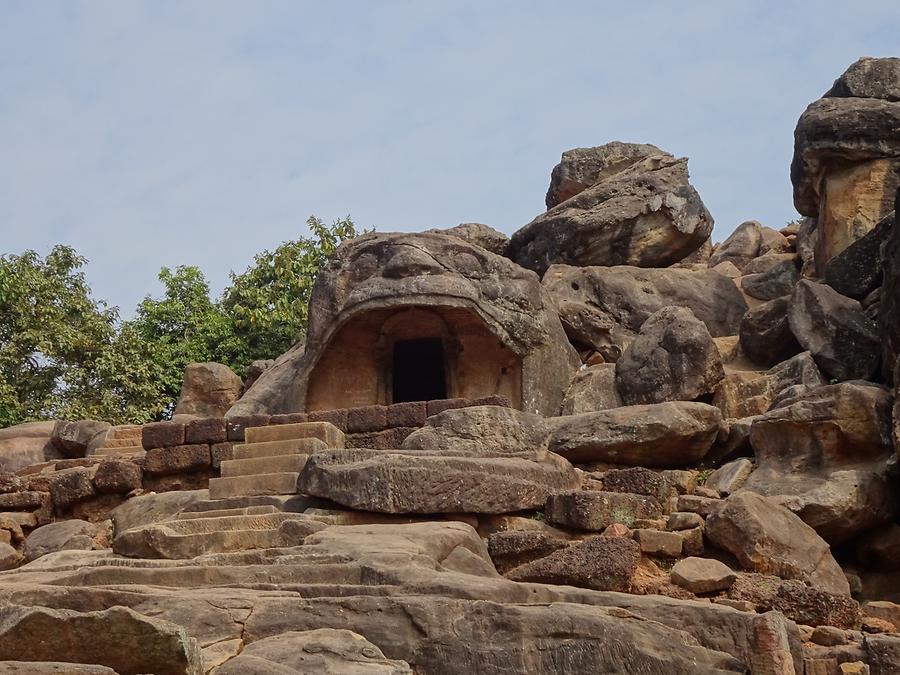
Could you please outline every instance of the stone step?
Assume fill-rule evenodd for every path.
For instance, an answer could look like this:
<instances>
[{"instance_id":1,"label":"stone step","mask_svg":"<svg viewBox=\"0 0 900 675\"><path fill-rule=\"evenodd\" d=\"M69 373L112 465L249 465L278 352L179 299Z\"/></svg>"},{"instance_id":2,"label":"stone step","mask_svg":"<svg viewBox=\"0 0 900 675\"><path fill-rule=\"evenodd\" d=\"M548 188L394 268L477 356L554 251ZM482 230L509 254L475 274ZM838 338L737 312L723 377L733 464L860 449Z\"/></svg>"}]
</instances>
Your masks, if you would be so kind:
<instances>
[{"instance_id":1,"label":"stone step","mask_svg":"<svg viewBox=\"0 0 900 675\"><path fill-rule=\"evenodd\" d=\"M221 462L220 471L221 477L249 476L250 475L281 472L300 472L305 464L308 456L304 454L288 454L242 459L225 460Z\"/></svg>"},{"instance_id":2,"label":"stone step","mask_svg":"<svg viewBox=\"0 0 900 675\"><path fill-rule=\"evenodd\" d=\"M216 518L230 516L257 515L261 515L277 513L281 510L271 505L260 505L258 506L253 506L192 512L185 512L179 513L172 517L172 520L188 520L202 518Z\"/></svg>"},{"instance_id":3,"label":"stone step","mask_svg":"<svg viewBox=\"0 0 900 675\"><path fill-rule=\"evenodd\" d=\"M307 438L316 438L322 441L330 448L344 448L345 435L333 424L326 422L304 422L302 423L250 427L245 430L245 440L247 444L262 442Z\"/></svg>"},{"instance_id":4,"label":"stone step","mask_svg":"<svg viewBox=\"0 0 900 675\"><path fill-rule=\"evenodd\" d=\"M126 426L122 426L114 427L111 429L107 440L114 439L125 439L140 440L142 436L142 425L130 425Z\"/></svg>"},{"instance_id":5,"label":"stone step","mask_svg":"<svg viewBox=\"0 0 900 675\"><path fill-rule=\"evenodd\" d=\"M142 446L138 445L129 445L131 446L119 447L104 447L98 448L93 452L93 456L111 456L124 455L128 456L141 455L146 452Z\"/></svg>"},{"instance_id":6,"label":"stone step","mask_svg":"<svg viewBox=\"0 0 900 675\"><path fill-rule=\"evenodd\" d=\"M296 454L297 455L307 455L328 449L324 442L319 439L310 438L294 439L237 444L233 447L232 459L246 459Z\"/></svg>"},{"instance_id":7,"label":"stone step","mask_svg":"<svg viewBox=\"0 0 900 675\"><path fill-rule=\"evenodd\" d=\"M211 499L220 499L239 496L275 495L287 495L296 493L297 487L298 472L282 472L241 476L213 478L209 480L209 494Z\"/></svg>"},{"instance_id":8,"label":"stone step","mask_svg":"<svg viewBox=\"0 0 900 675\"><path fill-rule=\"evenodd\" d=\"M133 557L185 559L211 553L223 553L262 548L277 548L299 545L305 536L327 526L298 514L276 512L256 515L240 515L187 519L175 519L126 531L117 536L113 543L113 551Z\"/></svg>"},{"instance_id":9,"label":"stone step","mask_svg":"<svg viewBox=\"0 0 900 675\"><path fill-rule=\"evenodd\" d=\"M101 448L111 448L132 447L139 444L134 441L140 441L140 438L134 438L125 437L121 438L107 438Z\"/></svg>"},{"instance_id":10,"label":"stone step","mask_svg":"<svg viewBox=\"0 0 900 675\"><path fill-rule=\"evenodd\" d=\"M200 513L218 510L228 510L262 506L271 506L278 511L296 513L301 513L308 508L321 505L325 501L320 499L307 497L299 494L289 495L270 495L240 496L218 499L208 499L191 502L181 513Z\"/></svg>"}]
</instances>

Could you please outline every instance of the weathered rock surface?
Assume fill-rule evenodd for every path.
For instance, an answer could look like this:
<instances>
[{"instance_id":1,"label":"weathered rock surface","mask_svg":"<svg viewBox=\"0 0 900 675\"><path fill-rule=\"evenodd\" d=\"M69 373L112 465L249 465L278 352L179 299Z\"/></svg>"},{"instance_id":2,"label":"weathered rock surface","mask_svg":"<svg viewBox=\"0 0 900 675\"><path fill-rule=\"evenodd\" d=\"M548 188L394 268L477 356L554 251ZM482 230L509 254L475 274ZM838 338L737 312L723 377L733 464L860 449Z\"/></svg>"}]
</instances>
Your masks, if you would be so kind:
<instances>
[{"instance_id":1,"label":"weathered rock surface","mask_svg":"<svg viewBox=\"0 0 900 675\"><path fill-rule=\"evenodd\" d=\"M893 455L891 436L891 394L885 388L860 382L848 382L817 387L800 396L784 400L774 409L756 419L751 427L750 438L759 466L744 485L745 489L762 494L791 510L831 543L840 543L872 527L889 521L896 513L897 503L887 462Z\"/></svg>"},{"instance_id":2,"label":"weathered rock surface","mask_svg":"<svg viewBox=\"0 0 900 675\"><path fill-rule=\"evenodd\" d=\"M325 675L411 675L412 671L407 663L386 658L381 650L363 637L351 631L324 628L297 632L291 631L251 643L235 657L216 670L216 675L244 675L248 673L321 673Z\"/></svg>"},{"instance_id":3,"label":"weathered rock surface","mask_svg":"<svg viewBox=\"0 0 900 675\"><path fill-rule=\"evenodd\" d=\"M494 533L488 538L488 551L492 561L498 572L504 574L512 569L524 564L544 557L568 545L567 541L540 530L523 530L519 531L502 531Z\"/></svg>"},{"instance_id":4,"label":"weathered rock surface","mask_svg":"<svg viewBox=\"0 0 900 675\"><path fill-rule=\"evenodd\" d=\"M866 315L857 301L844 297L828 286L803 279L797 284L789 302L787 315L791 331L805 350L810 351L823 372L839 380L870 379L876 374L879 364L879 344L877 327Z\"/></svg>"},{"instance_id":5,"label":"weathered rock surface","mask_svg":"<svg viewBox=\"0 0 900 675\"><path fill-rule=\"evenodd\" d=\"M174 411L174 415L195 415L199 417L221 417L231 408L240 397L243 387L243 380L224 364L212 362L189 364L185 370L182 388Z\"/></svg>"},{"instance_id":6,"label":"weathered rock surface","mask_svg":"<svg viewBox=\"0 0 900 675\"><path fill-rule=\"evenodd\" d=\"M747 306L745 299L732 280L710 269L691 270L683 269L645 269L630 266L600 267L577 267L555 264L544 274L543 285L555 300L566 333L574 344L589 347L602 354L607 361L615 361L635 336L649 316L665 307L680 306L689 308L699 320L703 322L713 337L736 335Z\"/></svg>"},{"instance_id":7,"label":"weathered rock surface","mask_svg":"<svg viewBox=\"0 0 900 675\"><path fill-rule=\"evenodd\" d=\"M580 265L635 265L643 267L663 267L685 258L701 246L712 232L713 220L696 191L688 182L687 158L678 159L664 153L646 157L603 179L537 217L511 237L509 256L522 266L542 274L550 265L558 263Z\"/></svg>"},{"instance_id":8,"label":"weathered rock surface","mask_svg":"<svg viewBox=\"0 0 900 675\"><path fill-rule=\"evenodd\" d=\"M849 98L848 97L880 99L890 101L900 101L900 57L880 58L862 57L852 64L834 83L832 87L823 97Z\"/></svg>"},{"instance_id":9,"label":"weathered rock surface","mask_svg":"<svg viewBox=\"0 0 900 675\"><path fill-rule=\"evenodd\" d=\"M723 495L728 495L736 491L745 484L746 480L754 470L754 465L748 458L739 458L720 467L711 474L704 485L709 489L712 489Z\"/></svg>"},{"instance_id":10,"label":"weathered rock surface","mask_svg":"<svg viewBox=\"0 0 900 675\"><path fill-rule=\"evenodd\" d=\"M93 546L92 538L96 532L97 528L94 524L78 519L58 521L41 526L30 533L25 540L24 551L25 559L29 562L47 554L62 550L90 550Z\"/></svg>"},{"instance_id":11,"label":"weathered rock surface","mask_svg":"<svg viewBox=\"0 0 900 675\"><path fill-rule=\"evenodd\" d=\"M104 665L124 675L151 672L155 675L199 675L203 674L197 642L188 636L183 627L168 622L141 615L126 607L113 607L104 611L88 612L8 605L0 609L0 660L64 661L74 663Z\"/></svg>"},{"instance_id":12,"label":"weathered rock surface","mask_svg":"<svg viewBox=\"0 0 900 675\"><path fill-rule=\"evenodd\" d=\"M657 311L645 321L638 335L626 349L616 364L616 385L625 405L633 405L682 400L690 401L712 392L724 375L720 354L705 325L694 316L690 309L683 307L668 307Z\"/></svg>"},{"instance_id":13,"label":"weathered rock surface","mask_svg":"<svg viewBox=\"0 0 900 675\"><path fill-rule=\"evenodd\" d=\"M615 363L602 363L580 369L574 377L561 406L560 415L571 415L619 407L623 405L615 384Z\"/></svg>"},{"instance_id":14,"label":"weathered rock surface","mask_svg":"<svg viewBox=\"0 0 900 675\"><path fill-rule=\"evenodd\" d=\"M655 146L648 144L635 144L615 141L602 146L587 148L577 148L563 152L561 160L552 170L550 184L545 200L548 210L562 202L567 200L607 177L620 172L647 156L666 154Z\"/></svg>"},{"instance_id":15,"label":"weathered rock surface","mask_svg":"<svg viewBox=\"0 0 900 675\"><path fill-rule=\"evenodd\" d=\"M432 451L441 455L482 457L519 456L533 457L536 451L546 449L548 434L543 418L510 408L495 406L473 406L445 411L429 417L424 427L415 431L406 438L402 447L406 450Z\"/></svg>"},{"instance_id":16,"label":"weathered rock surface","mask_svg":"<svg viewBox=\"0 0 900 675\"><path fill-rule=\"evenodd\" d=\"M54 424L51 436L51 442L65 455L71 457L84 457L90 449L102 442L112 425L106 422L93 420L81 420L79 421L58 421Z\"/></svg>"},{"instance_id":17,"label":"weathered rock surface","mask_svg":"<svg viewBox=\"0 0 900 675\"><path fill-rule=\"evenodd\" d=\"M65 456L51 443L51 437L55 423L50 422L32 422L17 425L0 430L0 471L9 472L15 472L23 468L46 461Z\"/></svg>"},{"instance_id":18,"label":"weathered rock surface","mask_svg":"<svg viewBox=\"0 0 900 675\"><path fill-rule=\"evenodd\" d=\"M441 230L430 230L430 231L454 236L497 255L504 255L509 243L509 238L504 234L484 224L478 223L464 223L454 227Z\"/></svg>"},{"instance_id":19,"label":"weathered rock surface","mask_svg":"<svg viewBox=\"0 0 900 675\"><path fill-rule=\"evenodd\" d=\"M760 248L762 244L762 225L756 221L746 221L737 226L730 236L717 246L710 257L708 264L711 268L724 263L732 263L738 270L742 270L745 265L760 254Z\"/></svg>"},{"instance_id":20,"label":"weathered rock surface","mask_svg":"<svg viewBox=\"0 0 900 675\"><path fill-rule=\"evenodd\" d=\"M582 530L602 531L611 525L618 523L630 527L640 520L659 517L662 511L659 502L653 498L627 493L589 490L581 490L552 495L548 498L545 509L547 520L552 523Z\"/></svg>"},{"instance_id":21,"label":"weathered rock surface","mask_svg":"<svg viewBox=\"0 0 900 675\"><path fill-rule=\"evenodd\" d=\"M413 451L381 452L362 450L337 450L310 455L298 481L298 489L305 494L326 498L353 509L389 513L508 513L541 506L551 493L577 488L579 479L568 461L550 453L534 454L532 459L514 456L451 456Z\"/></svg>"},{"instance_id":22,"label":"weathered rock surface","mask_svg":"<svg viewBox=\"0 0 900 675\"><path fill-rule=\"evenodd\" d=\"M882 249L882 258L883 278L879 311L879 335L881 342L882 374L886 382L894 382L894 370L900 350L900 227L893 227ZM895 199L895 212L900 206L900 189L898 189Z\"/></svg>"},{"instance_id":23,"label":"weathered rock surface","mask_svg":"<svg viewBox=\"0 0 900 675\"><path fill-rule=\"evenodd\" d=\"M745 569L792 579L807 581L828 592L849 595L849 585L843 573L831 554L828 544L810 527L790 511L753 492L740 491L724 500L706 520L706 535L713 544L733 554Z\"/></svg>"},{"instance_id":24,"label":"weathered rock surface","mask_svg":"<svg viewBox=\"0 0 900 675\"><path fill-rule=\"evenodd\" d=\"M513 580L577 586L597 590L630 591L640 558L640 546L629 538L593 537L582 542L557 551L547 556L520 566L507 573L507 577Z\"/></svg>"},{"instance_id":25,"label":"weathered rock surface","mask_svg":"<svg viewBox=\"0 0 900 675\"><path fill-rule=\"evenodd\" d=\"M503 381L517 399L513 406L532 413L555 415L577 367L577 355L566 340L554 305L541 289L537 276L506 259L454 236L436 233L370 233L343 243L321 271L311 297L309 329L305 346L283 354L229 412L229 417L259 413L275 414L314 409L342 408L379 403L379 372L370 341L377 340L384 325L400 308L415 309L425 319L442 325L448 312L454 321L465 321L491 337L460 352L457 368L472 373L466 381L471 390L447 392L448 396L475 398L507 391L495 391L496 379ZM521 367L521 380L514 388L508 374ZM485 356L485 344L498 351L496 360ZM354 335L341 329L356 320ZM346 397L350 382L356 392L354 400ZM353 335L367 347L361 349L352 342Z\"/></svg>"},{"instance_id":26,"label":"weathered rock surface","mask_svg":"<svg viewBox=\"0 0 900 675\"><path fill-rule=\"evenodd\" d=\"M775 265L766 271L745 276L741 280L741 286L745 293L754 298L765 301L771 300L790 294L800 278L800 273L794 260L786 260Z\"/></svg>"},{"instance_id":27,"label":"weathered rock surface","mask_svg":"<svg viewBox=\"0 0 900 675\"><path fill-rule=\"evenodd\" d=\"M742 319L739 330L741 350L754 363L765 366L772 366L783 361L800 352L802 348L792 332L788 316L789 306L789 298L776 298L749 310Z\"/></svg>"},{"instance_id":28,"label":"weathered rock surface","mask_svg":"<svg viewBox=\"0 0 900 675\"><path fill-rule=\"evenodd\" d=\"M550 430L549 450L575 462L601 461L635 466L676 467L689 466L701 460L709 451L719 432L722 421L721 412L715 406L694 402L669 402L658 404L622 407L590 413L547 419Z\"/></svg>"},{"instance_id":29,"label":"weathered rock surface","mask_svg":"<svg viewBox=\"0 0 900 675\"><path fill-rule=\"evenodd\" d=\"M806 351L775 365L763 373L751 372L739 372L726 375L715 391L712 403L719 407L725 418L743 418L762 414L768 411L779 396L787 389L798 386L812 388L827 384L811 355Z\"/></svg>"},{"instance_id":30,"label":"weathered rock surface","mask_svg":"<svg viewBox=\"0 0 900 675\"><path fill-rule=\"evenodd\" d=\"M860 301L881 285L883 280L882 246L889 239L894 227L895 218L893 212L880 221L873 229L854 242L827 262L824 269L824 281L840 294Z\"/></svg>"}]
</instances>

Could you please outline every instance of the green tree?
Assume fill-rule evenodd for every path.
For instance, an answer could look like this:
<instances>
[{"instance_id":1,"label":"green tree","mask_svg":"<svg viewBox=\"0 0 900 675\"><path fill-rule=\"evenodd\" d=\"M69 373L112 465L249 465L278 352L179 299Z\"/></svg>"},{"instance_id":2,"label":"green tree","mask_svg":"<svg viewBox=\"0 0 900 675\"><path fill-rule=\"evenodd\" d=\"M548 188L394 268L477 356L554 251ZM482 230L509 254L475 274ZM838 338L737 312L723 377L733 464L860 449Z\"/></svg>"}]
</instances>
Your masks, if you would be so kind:
<instances>
[{"instance_id":1,"label":"green tree","mask_svg":"<svg viewBox=\"0 0 900 675\"><path fill-rule=\"evenodd\" d=\"M232 273L230 285L224 293L221 306L234 323L235 334L244 341L246 351L231 358L245 367L252 359L276 357L305 335L308 319L308 304L318 271L343 241L358 235L350 216L336 220L330 227L313 215L306 221L313 236L285 242L273 251L266 250L256 256L253 265L241 275Z\"/></svg>"},{"instance_id":2,"label":"green tree","mask_svg":"<svg viewBox=\"0 0 900 675\"><path fill-rule=\"evenodd\" d=\"M19 255L0 255L0 427L28 420L62 416L79 397L90 394L93 367L115 336L116 310L92 299L81 269L86 261L69 246L56 246L44 259L32 250Z\"/></svg>"}]
</instances>

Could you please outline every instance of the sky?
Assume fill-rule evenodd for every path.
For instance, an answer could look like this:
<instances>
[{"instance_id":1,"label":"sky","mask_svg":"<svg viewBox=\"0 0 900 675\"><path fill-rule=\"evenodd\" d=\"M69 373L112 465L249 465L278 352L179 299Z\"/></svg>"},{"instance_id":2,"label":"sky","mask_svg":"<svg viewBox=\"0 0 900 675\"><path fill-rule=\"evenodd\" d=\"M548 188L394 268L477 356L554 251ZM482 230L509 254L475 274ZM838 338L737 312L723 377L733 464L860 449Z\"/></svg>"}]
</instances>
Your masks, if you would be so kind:
<instances>
[{"instance_id":1,"label":"sky","mask_svg":"<svg viewBox=\"0 0 900 675\"><path fill-rule=\"evenodd\" d=\"M328 221L350 214L358 226L384 231L412 231L480 221L510 234L541 212L551 170L565 149L622 141L651 143L690 160L691 179L716 221L714 240L722 240L742 221L753 218L777 228L794 218L789 170L796 119L859 56L900 56L900 4L897 0L741 1L543 2L528 0L333 0L329 2L254 0L96 0L0 0L0 254L69 244L90 260L85 273L96 297L118 306L127 318L142 297L161 293L157 275L161 266L198 265L219 294L232 271L244 271L257 253L308 233L305 222L312 213Z\"/></svg>"}]
</instances>

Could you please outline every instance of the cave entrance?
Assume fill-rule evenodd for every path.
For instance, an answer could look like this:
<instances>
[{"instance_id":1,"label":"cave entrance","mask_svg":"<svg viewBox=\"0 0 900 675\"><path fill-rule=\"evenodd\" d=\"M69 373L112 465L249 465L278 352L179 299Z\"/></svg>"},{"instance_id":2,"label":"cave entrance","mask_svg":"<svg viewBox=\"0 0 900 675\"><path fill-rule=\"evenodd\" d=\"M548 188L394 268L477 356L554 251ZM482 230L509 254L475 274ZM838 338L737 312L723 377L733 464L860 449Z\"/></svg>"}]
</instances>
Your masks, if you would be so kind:
<instances>
[{"instance_id":1,"label":"cave entrance","mask_svg":"<svg viewBox=\"0 0 900 675\"><path fill-rule=\"evenodd\" d=\"M393 392L392 403L443 399L447 397L447 386L442 338L420 338L395 341L393 348L392 387Z\"/></svg>"}]
</instances>

